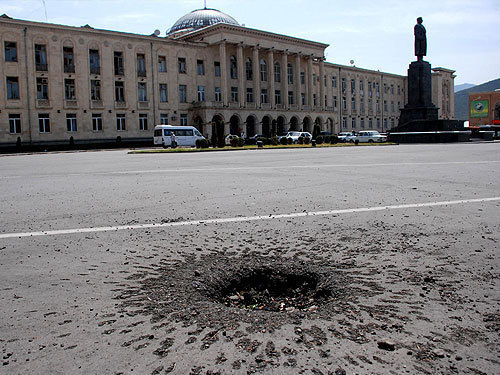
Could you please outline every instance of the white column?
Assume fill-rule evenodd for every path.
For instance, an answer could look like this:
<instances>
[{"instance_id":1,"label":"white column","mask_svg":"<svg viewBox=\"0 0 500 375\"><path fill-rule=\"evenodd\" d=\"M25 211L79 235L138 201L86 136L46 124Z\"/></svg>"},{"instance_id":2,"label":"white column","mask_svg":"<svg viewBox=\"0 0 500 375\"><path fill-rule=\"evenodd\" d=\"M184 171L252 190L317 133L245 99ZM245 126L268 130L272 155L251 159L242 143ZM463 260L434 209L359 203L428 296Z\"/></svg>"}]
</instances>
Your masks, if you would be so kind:
<instances>
[{"instance_id":1,"label":"white column","mask_svg":"<svg viewBox=\"0 0 500 375\"><path fill-rule=\"evenodd\" d=\"M254 96L254 100L257 106L257 108L259 108L261 103L260 76L260 69L259 52L258 47L254 47L253 50L253 78ZM259 134L261 133L256 133Z\"/></svg>"},{"instance_id":2,"label":"white column","mask_svg":"<svg viewBox=\"0 0 500 375\"><path fill-rule=\"evenodd\" d=\"M324 62L323 57L320 57L319 65L320 85L320 106L323 111L325 110L325 102L324 97L325 93L324 80Z\"/></svg>"},{"instance_id":3,"label":"white column","mask_svg":"<svg viewBox=\"0 0 500 375\"><path fill-rule=\"evenodd\" d=\"M228 83L227 64L226 47L226 43L222 42L219 46L220 61L221 69L221 83L222 97L224 106L228 106Z\"/></svg>"},{"instance_id":4,"label":"white column","mask_svg":"<svg viewBox=\"0 0 500 375\"><path fill-rule=\"evenodd\" d=\"M312 56L308 56L307 59L307 70L306 74L307 94L307 103L312 109L313 103L313 88L312 75L313 73Z\"/></svg>"},{"instance_id":5,"label":"white column","mask_svg":"<svg viewBox=\"0 0 500 375\"><path fill-rule=\"evenodd\" d=\"M283 108L287 109L289 108L288 99L288 61L287 52L285 51L282 56L282 88L282 98Z\"/></svg>"},{"instance_id":6,"label":"white column","mask_svg":"<svg viewBox=\"0 0 500 375\"><path fill-rule=\"evenodd\" d=\"M237 55L238 77L238 81L239 101L240 107L244 106L246 101L246 97L245 76L246 76L244 68L243 53L243 48L241 44L237 46Z\"/></svg>"},{"instance_id":7,"label":"white column","mask_svg":"<svg viewBox=\"0 0 500 375\"><path fill-rule=\"evenodd\" d=\"M296 101L295 101L299 110L302 108L301 95L301 82L300 78L301 68L301 61L300 63L301 58L300 53L296 55L295 63L296 67L295 68L295 75L294 80L296 95Z\"/></svg>"},{"instance_id":8,"label":"white column","mask_svg":"<svg viewBox=\"0 0 500 375\"><path fill-rule=\"evenodd\" d=\"M268 54L268 64L270 73L269 76L269 96L271 107L272 108L274 107L275 103L274 93L275 89L274 76L274 57L273 50L271 49Z\"/></svg>"}]
</instances>

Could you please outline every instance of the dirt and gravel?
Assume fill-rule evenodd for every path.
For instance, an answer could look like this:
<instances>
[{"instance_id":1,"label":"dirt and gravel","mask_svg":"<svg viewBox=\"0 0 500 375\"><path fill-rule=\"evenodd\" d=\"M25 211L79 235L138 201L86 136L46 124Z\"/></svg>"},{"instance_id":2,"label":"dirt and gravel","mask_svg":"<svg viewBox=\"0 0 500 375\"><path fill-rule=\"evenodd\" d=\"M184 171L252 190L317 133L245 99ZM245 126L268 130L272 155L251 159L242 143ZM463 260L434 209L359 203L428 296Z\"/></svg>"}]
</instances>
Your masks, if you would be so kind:
<instances>
[{"instance_id":1,"label":"dirt and gravel","mask_svg":"<svg viewBox=\"0 0 500 375\"><path fill-rule=\"evenodd\" d=\"M487 202L230 223L203 223L185 226L0 239L0 374L336 374L500 374L500 201ZM188 172L177 169L156 174L139 172L163 167L172 160L131 159L125 153L10 157L0 178L3 232L86 227L108 224L165 223L187 220L358 207L498 196L500 163L484 162L498 158L498 150L468 146L470 164L455 164L464 149L449 145L447 149L422 146L378 150L320 151L320 159L310 153L237 154L224 161L233 165L223 185L213 166L227 156L213 155L206 159L177 160ZM330 156L329 164L348 165L347 161L365 160L368 153L378 168L321 167L320 162ZM292 163L316 166L286 171L279 169ZM261 165L265 160L277 169L250 169L247 165ZM426 162L439 159L448 164L439 165ZM238 161L248 167L239 172ZM78 176L68 173L77 167Z\"/></svg>"}]
</instances>

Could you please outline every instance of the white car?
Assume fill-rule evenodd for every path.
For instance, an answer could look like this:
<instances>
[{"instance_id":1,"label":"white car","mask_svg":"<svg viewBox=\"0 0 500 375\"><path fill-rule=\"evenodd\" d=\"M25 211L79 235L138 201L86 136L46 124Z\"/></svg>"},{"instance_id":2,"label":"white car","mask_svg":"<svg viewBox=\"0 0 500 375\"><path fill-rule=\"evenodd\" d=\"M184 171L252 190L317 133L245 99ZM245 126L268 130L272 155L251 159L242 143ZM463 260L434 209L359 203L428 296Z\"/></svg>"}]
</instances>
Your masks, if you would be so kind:
<instances>
[{"instance_id":1,"label":"white car","mask_svg":"<svg viewBox=\"0 0 500 375\"><path fill-rule=\"evenodd\" d=\"M382 135L377 131L372 130L368 130L366 131L359 131L357 135L355 136L354 141L357 141L361 143L371 143L378 142L376 143L386 142L388 136Z\"/></svg>"},{"instance_id":2,"label":"white car","mask_svg":"<svg viewBox=\"0 0 500 375\"><path fill-rule=\"evenodd\" d=\"M342 132L338 134L338 138L339 142L354 142L354 138L355 138L354 134L351 132Z\"/></svg>"},{"instance_id":3,"label":"white car","mask_svg":"<svg viewBox=\"0 0 500 375\"><path fill-rule=\"evenodd\" d=\"M291 131L286 134L288 135L284 136L288 139L292 139L293 144L294 143L298 143L298 137L307 138L310 140L312 139L312 134L308 132Z\"/></svg>"},{"instance_id":4,"label":"white car","mask_svg":"<svg viewBox=\"0 0 500 375\"><path fill-rule=\"evenodd\" d=\"M231 145L231 140L235 138L239 138L239 136L237 135L230 135L232 134L225 136L225 144L227 145Z\"/></svg>"}]
</instances>

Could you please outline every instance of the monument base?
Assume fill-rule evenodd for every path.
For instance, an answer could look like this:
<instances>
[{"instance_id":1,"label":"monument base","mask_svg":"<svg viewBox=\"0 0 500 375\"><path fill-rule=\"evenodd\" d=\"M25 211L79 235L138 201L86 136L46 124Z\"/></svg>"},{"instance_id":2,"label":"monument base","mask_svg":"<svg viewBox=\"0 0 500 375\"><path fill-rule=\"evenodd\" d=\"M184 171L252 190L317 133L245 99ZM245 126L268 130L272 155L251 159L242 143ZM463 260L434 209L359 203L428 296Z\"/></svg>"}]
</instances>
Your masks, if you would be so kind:
<instances>
[{"instance_id":1,"label":"monument base","mask_svg":"<svg viewBox=\"0 0 500 375\"><path fill-rule=\"evenodd\" d=\"M470 141L471 131L463 126L463 121L455 120L414 120L398 127L390 131L388 135L388 141L398 143L433 143L456 142L466 142Z\"/></svg>"}]
</instances>

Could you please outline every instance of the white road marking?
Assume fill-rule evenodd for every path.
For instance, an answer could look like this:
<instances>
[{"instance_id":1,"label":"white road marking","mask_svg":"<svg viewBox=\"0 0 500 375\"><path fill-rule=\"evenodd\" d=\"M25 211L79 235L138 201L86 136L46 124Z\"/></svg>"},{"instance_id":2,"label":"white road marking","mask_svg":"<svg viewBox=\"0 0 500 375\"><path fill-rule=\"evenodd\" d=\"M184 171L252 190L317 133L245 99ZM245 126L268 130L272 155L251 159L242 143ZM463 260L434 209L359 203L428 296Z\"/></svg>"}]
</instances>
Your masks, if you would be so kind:
<instances>
[{"instance_id":1,"label":"white road marking","mask_svg":"<svg viewBox=\"0 0 500 375\"><path fill-rule=\"evenodd\" d=\"M489 161L463 161L441 162L415 162L393 163L383 163L361 164L352 163L344 164L326 164L298 165L262 166L215 167L185 168L155 169L151 170L112 171L98 172L66 173L66 174L26 175L22 175L0 176L0 179L8 179L28 177L33 178L43 178L68 177L96 175L115 175L138 174L170 173L199 172L232 171L253 170L276 169L284 169L289 170L302 168L307 169L336 168L382 167L403 166L453 165L474 164L489 164L500 163L500 160L491 160Z\"/></svg>"},{"instance_id":2,"label":"white road marking","mask_svg":"<svg viewBox=\"0 0 500 375\"><path fill-rule=\"evenodd\" d=\"M127 230L146 229L171 227L190 226L204 224L217 224L279 219L304 217L311 216L334 215L353 213L368 212L412 208L432 207L462 204L491 202L494 201L500 201L500 197L492 197L488 198L470 199L448 201L408 204L357 208L334 210L283 214L240 217L211 219L162 223L150 223L130 225L66 229L30 232L10 233L0 234L0 239L45 236L65 235L69 234L88 233Z\"/></svg>"}]
</instances>

